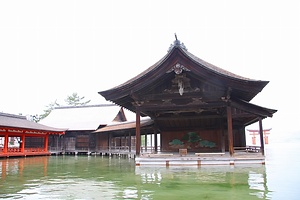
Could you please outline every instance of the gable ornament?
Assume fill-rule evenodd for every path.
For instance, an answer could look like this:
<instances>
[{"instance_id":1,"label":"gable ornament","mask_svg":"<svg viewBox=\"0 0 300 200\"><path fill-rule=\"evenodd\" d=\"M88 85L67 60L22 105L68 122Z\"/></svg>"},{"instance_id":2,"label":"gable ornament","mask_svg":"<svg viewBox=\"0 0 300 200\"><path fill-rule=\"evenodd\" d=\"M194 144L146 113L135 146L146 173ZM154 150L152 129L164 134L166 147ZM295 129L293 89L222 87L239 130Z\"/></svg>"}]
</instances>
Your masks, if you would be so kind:
<instances>
[{"instance_id":1,"label":"gable ornament","mask_svg":"<svg viewBox=\"0 0 300 200\"><path fill-rule=\"evenodd\" d=\"M173 66L170 70L167 71L167 73L169 73L173 71L176 73L174 74L178 74L177 75L182 73L184 71L191 71L179 63L177 63L177 64Z\"/></svg>"}]
</instances>

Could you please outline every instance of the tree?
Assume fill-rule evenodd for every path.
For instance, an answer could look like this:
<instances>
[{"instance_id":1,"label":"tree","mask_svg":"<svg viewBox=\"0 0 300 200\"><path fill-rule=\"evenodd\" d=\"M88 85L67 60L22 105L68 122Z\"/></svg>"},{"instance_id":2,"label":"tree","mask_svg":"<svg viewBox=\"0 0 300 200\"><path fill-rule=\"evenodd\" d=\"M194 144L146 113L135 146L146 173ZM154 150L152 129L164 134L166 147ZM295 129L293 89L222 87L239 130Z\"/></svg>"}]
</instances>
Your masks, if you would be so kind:
<instances>
[{"instance_id":1,"label":"tree","mask_svg":"<svg viewBox=\"0 0 300 200\"><path fill-rule=\"evenodd\" d=\"M41 120L47 117L55 107L59 107L60 106L59 102L58 104L56 99L55 101L46 106L46 109L45 109L43 114L39 115L31 115L30 118L31 121L39 122ZM67 105L69 105L73 106L84 105L88 104L91 100L85 101L83 101L85 97L81 97L76 93L71 94L73 95L67 96L67 99L65 99L65 103L66 101Z\"/></svg>"},{"instance_id":2,"label":"tree","mask_svg":"<svg viewBox=\"0 0 300 200\"><path fill-rule=\"evenodd\" d=\"M54 108L60 106L57 102L57 100L56 100L45 107L47 108L45 109L43 114L39 115L38 114L33 116L31 116L33 121L38 122L43 119L47 117L51 112Z\"/></svg>"},{"instance_id":3,"label":"tree","mask_svg":"<svg viewBox=\"0 0 300 200\"><path fill-rule=\"evenodd\" d=\"M80 105L84 105L88 104L91 100L85 101L83 101L85 97L81 97L75 92L73 93L71 94L73 95L68 96L66 100L65 98L65 102L67 103L67 105L77 106Z\"/></svg>"}]
</instances>

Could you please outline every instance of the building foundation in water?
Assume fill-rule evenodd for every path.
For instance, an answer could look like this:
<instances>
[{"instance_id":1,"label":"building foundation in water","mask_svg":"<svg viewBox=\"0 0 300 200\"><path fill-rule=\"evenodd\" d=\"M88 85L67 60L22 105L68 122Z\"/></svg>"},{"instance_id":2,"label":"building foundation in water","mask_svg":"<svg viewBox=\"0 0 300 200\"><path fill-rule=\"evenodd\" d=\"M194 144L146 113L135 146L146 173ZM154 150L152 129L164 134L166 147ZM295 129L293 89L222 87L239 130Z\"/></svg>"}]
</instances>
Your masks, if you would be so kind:
<instances>
[{"instance_id":1,"label":"building foundation in water","mask_svg":"<svg viewBox=\"0 0 300 200\"><path fill-rule=\"evenodd\" d=\"M135 158L136 166L149 166L153 165L158 166L167 166L165 167L174 166L190 166L213 165L229 165L250 164L258 164L265 165L265 156L261 155L261 153L235 153L233 157L228 153L189 153L183 156L179 154L167 153L162 153L160 154L142 154Z\"/></svg>"}]
</instances>

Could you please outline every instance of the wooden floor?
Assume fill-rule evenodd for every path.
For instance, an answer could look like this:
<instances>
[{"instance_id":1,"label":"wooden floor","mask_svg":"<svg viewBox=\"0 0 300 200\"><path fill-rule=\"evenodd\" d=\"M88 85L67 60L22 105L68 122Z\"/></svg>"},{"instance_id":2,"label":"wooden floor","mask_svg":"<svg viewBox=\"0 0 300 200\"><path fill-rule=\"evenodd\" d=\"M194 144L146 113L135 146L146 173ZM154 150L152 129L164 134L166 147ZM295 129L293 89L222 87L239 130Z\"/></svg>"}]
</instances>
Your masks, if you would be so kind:
<instances>
[{"instance_id":1,"label":"wooden floor","mask_svg":"<svg viewBox=\"0 0 300 200\"><path fill-rule=\"evenodd\" d=\"M177 152L164 152L154 153L142 152L140 156L136 156L135 159L136 166L188 166L214 165L228 165L251 164L265 164L265 157L259 152L239 152L235 153L231 157L228 152L224 153L192 153L190 152L184 155L182 155ZM26 151L24 152L10 152L6 153L0 152L0 158L18 157L35 156L47 156L51 155L51 152L39 151Z\"/></svg>"},{"instance_id":2,"label":"wooden floor","mask_svg":"<svg viewBox=\"0 0 300 200\"><path fill-rule=\"evenodd\" d=\"M265 157L261 153L257 153L241 152L235 153L232 157L228 152L224 153L189 153L185 155L181 155L178 153L168 153L170 152L162 153L164 152L156 154L148 153L144 153L139 156L135 158L136 166L149 166L153 165L158 166L190 166L213 165L228 165L251 164L265 164Z\"/></svg>"},{"instance_id":3,"label":"wooden floor","mask_svg":"<svg viewBox=\"0 0 300 200\"><path fill-rule=\"evenodd\" d=\"M13 152L5 153L1 152L0 154L0 158L18 157L34 156L47 156L52 154L49 152L23 152L25 153L19 152Z\"/></svg>"}]
</instances>

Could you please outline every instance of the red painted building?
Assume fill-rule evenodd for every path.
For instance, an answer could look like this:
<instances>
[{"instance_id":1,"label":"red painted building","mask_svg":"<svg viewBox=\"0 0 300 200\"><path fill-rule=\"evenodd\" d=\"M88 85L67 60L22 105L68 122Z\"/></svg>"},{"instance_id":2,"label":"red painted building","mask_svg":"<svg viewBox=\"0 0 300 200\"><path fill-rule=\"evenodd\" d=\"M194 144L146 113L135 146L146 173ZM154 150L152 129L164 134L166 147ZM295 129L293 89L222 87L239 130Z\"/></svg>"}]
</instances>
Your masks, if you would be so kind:
<instances>
[{"instance_id":1,"label":"red painted building","mask_svg":"<svg viewBox=\"0 0 300 200\"><path fill-rule=\"evenodd\" d=\"M25 116L15 115L3 113L0 113L0 157L11 157L16 156L20 157L25 156L50 155L48 148L49 136L56 136L63 135L66 131L63 129L59 129L43 125L27 120ZM18 141L18 145L13 144L11 143L16 140Z\"/></svg>"}]
</instances>

